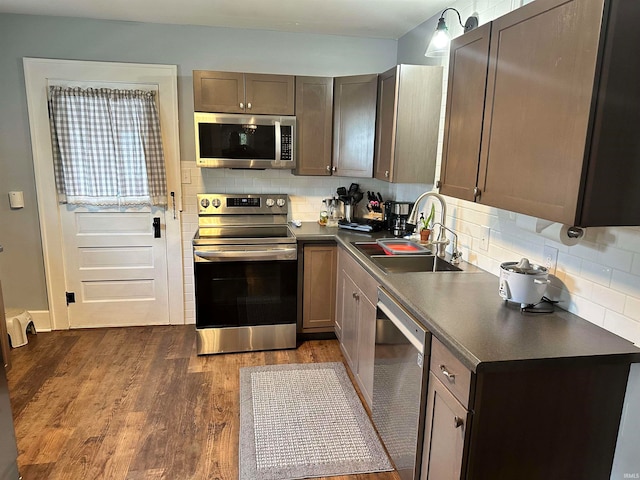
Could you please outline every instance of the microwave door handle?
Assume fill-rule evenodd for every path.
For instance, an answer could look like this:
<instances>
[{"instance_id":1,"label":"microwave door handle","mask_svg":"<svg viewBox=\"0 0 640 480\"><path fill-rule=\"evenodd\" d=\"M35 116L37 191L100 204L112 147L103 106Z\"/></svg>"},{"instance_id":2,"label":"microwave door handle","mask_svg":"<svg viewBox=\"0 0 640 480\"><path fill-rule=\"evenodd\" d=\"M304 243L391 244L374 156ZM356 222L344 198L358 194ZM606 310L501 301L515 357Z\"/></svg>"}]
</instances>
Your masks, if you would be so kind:
<instances>
[{"instance_id":1,"label":"microwave door handle","mask_svg":"<svg viewBox=\"0 0 640 480\"><path fill-rule=\"evenodd\" d=\"M275 138L276 142L275 149L275 155L277 162L281 160L282 141L281 132L281 122L279 121L275 121Z\"/></svg>"}]
</instances>

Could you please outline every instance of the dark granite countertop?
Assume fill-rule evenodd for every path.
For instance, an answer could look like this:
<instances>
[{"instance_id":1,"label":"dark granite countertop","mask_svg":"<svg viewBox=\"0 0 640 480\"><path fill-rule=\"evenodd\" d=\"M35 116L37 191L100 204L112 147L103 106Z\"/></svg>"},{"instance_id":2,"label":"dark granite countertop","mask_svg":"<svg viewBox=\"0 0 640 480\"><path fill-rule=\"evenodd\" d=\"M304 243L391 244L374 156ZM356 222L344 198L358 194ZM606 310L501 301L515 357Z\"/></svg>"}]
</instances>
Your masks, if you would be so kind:
<instances>
[{"instance_id":1,"label":"dark granite countertop","mask_svg":"<svg viewBox=\"0 0 640 480\"><path fill-rule=\"evenodd\" d=\"M350 243L389 236L388 232L380 232L373 235L303 223L301 228L291 227L300 240L330 239L332 234L338 244L347 249L361 265L419 321L453 352L473 372L498 370L506 366L511 369L518 366L525 368L533 363L553 361L579 362L602 361L605 356L609 362L640 362L640 350L628 341L571 313L558 309L553 314L521 314L519 305L505 302L498 296L498 277L469 265L465 272L406 273L386 274Z\"/></svg>"}]
</instances>

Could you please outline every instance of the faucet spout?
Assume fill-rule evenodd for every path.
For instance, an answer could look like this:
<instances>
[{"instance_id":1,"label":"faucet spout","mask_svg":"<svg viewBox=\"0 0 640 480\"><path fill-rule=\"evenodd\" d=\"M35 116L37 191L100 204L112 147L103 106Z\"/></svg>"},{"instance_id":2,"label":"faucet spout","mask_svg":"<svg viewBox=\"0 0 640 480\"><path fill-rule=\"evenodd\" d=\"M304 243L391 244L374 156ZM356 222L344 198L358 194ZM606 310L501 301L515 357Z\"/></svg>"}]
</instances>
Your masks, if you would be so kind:
<instances>
[{"instance_id":1,"label":"faucet spout","mask_svg":"<svg viewBox=\"0 0 640 480\"><path fill-rule=\"evenodd\" d=\"M407 223L414 225L417 225L418 218L418 214L420 207L421 202L425 199L429 197L433 197L438 200L440 204L441 212L440 223L443 224L445 223L446 215L446 202L443 196L436 192L429 191L420 195L414 204L412 211L407 219ZM443 229L440 239L443 240L447 240Z\"/></svg>"}]
</instances>

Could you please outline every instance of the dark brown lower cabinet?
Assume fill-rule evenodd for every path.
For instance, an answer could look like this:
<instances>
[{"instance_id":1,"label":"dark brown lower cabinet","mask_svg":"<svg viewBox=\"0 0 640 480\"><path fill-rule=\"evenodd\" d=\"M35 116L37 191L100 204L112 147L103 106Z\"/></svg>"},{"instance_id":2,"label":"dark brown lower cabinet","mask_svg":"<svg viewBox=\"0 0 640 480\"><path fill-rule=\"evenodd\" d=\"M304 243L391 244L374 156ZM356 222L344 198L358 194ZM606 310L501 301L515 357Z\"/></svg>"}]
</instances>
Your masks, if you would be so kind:
<instances>
[{"instance_id":1,"label":"dark brown lower cabinet","mask_svg":"<svg viewBox=\"0 0 640 480\"><path fill-rule=\"evenodd\" d=\"M336 317L336 334L340 340L340 346L349 367L368 406L372 406L374 356L377 292L378 282L367 272L343 249L338 249L338 273Z\"/></svg>"},{"instance_id":2,"label":"dark brown lower cabinet","mask_svg":"<svg viewBox=\"0 0 640 480\"><path fill-rule=\"evenodd\" d=\"M434 374L430 373L428 386L423 455L421 474L421 479L444 480L459 480L461 475L465 436L467 428L468 412L462 405Z\"/></svg>"},{"instance_id":3,"label":"dark brown lower cabinet","mask_svg":"<svg viewBox=\"0 0 640 480\"><path fill-rule=\"evenodd\" d=\"M478 480L513 479L524 480L563 480L574 478L585 480L601 480L610 478L629 369L629 365L595 357L568 359L548 359L543 361L506 363L502 365L482 365L471 378L468 409L460 401L446 378L459 375L454 368L432 363L429 381L421 471L421 480L473 479Z\"/></svg>"},{"instance_id":4,"label":"dark brown lower cabinet","mask_svg":"<svg viewBox=\"0 0 640 480\"><path fill-rule=\"evenodd\" d=\"M333 242L326 244L305 244L302 248L302 329L303 333L309 333L330 332L334 330L335 317L337 265L337 245Z\"/></svg>"}]
</instances>

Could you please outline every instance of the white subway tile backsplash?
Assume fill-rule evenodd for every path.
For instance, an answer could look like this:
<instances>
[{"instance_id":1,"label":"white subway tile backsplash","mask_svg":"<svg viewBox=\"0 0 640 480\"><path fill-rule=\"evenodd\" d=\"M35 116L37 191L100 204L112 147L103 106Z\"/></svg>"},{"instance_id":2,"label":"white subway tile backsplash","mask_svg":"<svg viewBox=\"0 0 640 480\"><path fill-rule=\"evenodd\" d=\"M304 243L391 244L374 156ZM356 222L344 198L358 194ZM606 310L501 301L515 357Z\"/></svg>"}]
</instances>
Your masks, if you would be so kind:
<instances>
[{"instance_id":1,"label":"white subway tile backsplash","mask_svg":"<svg viewBox=\"0 0 640 480\"><path fill-rule=\"evenodd\" d=\"M500 270L500 262L487 256L479 254L474 251L476 260L475 264L480 268L496 276L499 276ZM496 279L496 289L498 284ZM471 255L468 256L471 257Z\"/></svg>"},{"instance_id":2,"label":"white subway tile backsplash","mask_svg":"<svg viewBox=\"0 0 640 480\"><path fill-rule=\"evenodd\" d=\"M630 272L632 267L634 254L631 251L619 249L608 245L602 245L600 251L598 258L598 262L614 269L626 272Z\"/></svg>"},{"instance_id":3,"label":"white subway tile backsplash","mask_svg":"<svg viewBox=\"0 0 640 480\"><path fill-rule=\"evenodd\" d=\"M612 234L615 238L615 246L624 250L628 250L636 253L640 253L640 227L619 227L612 230Z\"/></svg>"},{"instance_id":4,"label":"white subway tile backsplash","mask_svg":"<svg viewBox=\"0 0 640 480\"><path fill-rule=\"evenodd\" d=\"M500 247L492 242L490 242L488 251L486 253L489 257L495 260L503 259L508 257L511 253L510 251ZM476 250L480 250L479 247L481 240L482 239L478 238L474 246ZM517 261L520 259L512 259L512 261ZM507 260L503 260L499 263L501 263Z\"/></svg>"},{"instance_id":5,"label":"white subway tile backsplash","mask_svg":"<svg viewBox=\"0 0 640 480\"><path fill-rule=\"evenodd\" d=\"M631 268L631 273L640 277L640 253L634 253Z\"/></svg>"},{"instance_id":6,"label":"white subway tile backsplash","mask_svg":"<svg viewBox=\"0 0 640 480\"><path fill-rule=\"evenodd\" d=\"M578 295L572 297L569 307L569 311L591 322L600 326L604 326L604 319L606 310L604 307Z\"/></svg>"},{"instance_id":7,"label":"white subway tile backsplash","mask_svg":"<svg viewBox=\"0 0 640 480\"><path fill-rule=\"evenodd\" d=\"M565 273L577 275L580 273L582 265L582 259L578 257L566 253L558 252L557 272L558 271Z\"/></svg>"},{"instance_id":8,"label":"white subway tile backsplash","mask_svg":"<svg viewBox=\"0 0 640 480\"><path fill-rule=\"evenodd\" d=\"M604 328L635 343L638 346L640 346L640 323L627 317L611 311L607 311L605 315L604 324Z\"/></svg>"},{"instance_id":9,"label":"white subway tile backsplash","mask_svg":"<svg viewBox=\"0 0 640 480\"><path fill-rule=\"evenodd\" d=\"M586 240L582 240L577 245L569 247L569 253L580 258L592 261L594 258L598 258L600 253L599 249L598 244L590 242Z\"/></svg>"},{"instance_id":10,"label":"white subway tile backsplash","mask_svg":"<svg viewBox=\"0 0 640 480\"><path fill-rule=\"evenodd\" d=\"M611 288L624 294L640 298L640 277L636 275L631 274L617 270L614 270L612 274Z\"/></svg>"},{"instance_id":11,"label":"white subway tile backsplash","mask_svg":"<svg viewBox=\"0 0 640 480\"><path fill-rule=\"evenodd\" d=\"M583 260L581 271L581 276L586 279L605 286L610 286L612 274L613 269L607 266L601 264Z\"/></svg>"},{"instance_id":12,"label":"white subway tile backsplash","mask_svg":"<svg viewBox=\"0 0 640 480\"><path fill-rule=\"evenodd\" d=\"M627 296L625 305L624 310L624 314L634 320L640 321L640 298L633 297Z\"/></svg>"},{"instance_id":13,"label":"white subway tile backsplash","mask_svg":"<svg viewBox=\"0 0 640 480\"><path fill-rule=\"evenodd\" d=\"M618 313L623 313L625 304L626 296L619 292L598 284L594 284L592 289L591 298L592 301L608 309Z\"/></svg>"},{"instance_id":14,"label":"white subway tile backsplash","mask_svg":"<svg viewBox=\"0 0 640 480\"><path fill-rule=\"evenodd\" d=\"M593 290L594 283L586 279L579 276L575 276L570 274L566 274L562 277L558 276L558 277L562 282L565 288L573 294L581 297L588 298L590 297Z\"/></svg>"}]
</instances>

